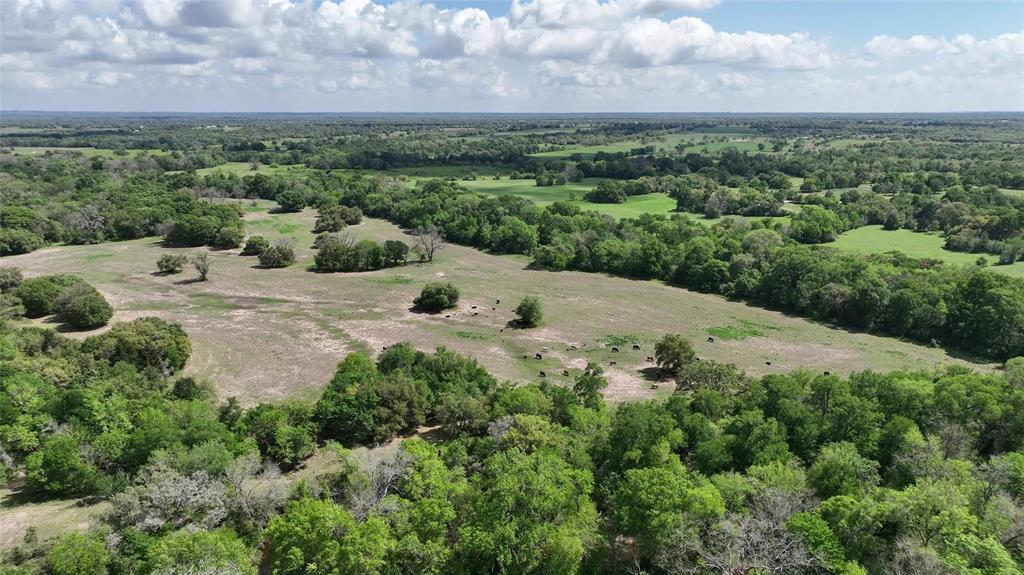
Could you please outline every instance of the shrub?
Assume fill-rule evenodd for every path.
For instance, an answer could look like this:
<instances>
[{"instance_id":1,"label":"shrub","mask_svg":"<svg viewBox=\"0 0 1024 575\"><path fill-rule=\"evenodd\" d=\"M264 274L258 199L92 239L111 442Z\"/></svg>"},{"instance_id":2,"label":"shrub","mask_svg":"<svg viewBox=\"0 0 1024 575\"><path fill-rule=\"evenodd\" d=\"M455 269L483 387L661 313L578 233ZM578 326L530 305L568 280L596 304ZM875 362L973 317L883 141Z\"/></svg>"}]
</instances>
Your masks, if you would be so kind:
<instances>
[{"instance_id":1,"label":"shrub","mask_svg":"<svg viewBox=\"0 0 1024 575\"><path fill-rule=\"evenodd\" d=\"M208 253L204 251L192 256L191 261L193 265L199 274L199 281L207 281L211 264Z\"/></svg>"},{"instance_id":2,"label":"shrub","mask_svg":"<svg viewBox=\"0 0 1024 575\"><path fill-rule=\"evenodd\" d=\"M157 260L157 266L160 272L165 274L180 273L183 269L188 260L186 256L178 254L164 254Z\"/></svg>"},{"instance_id":3,"label":"shrub","mask_svg":"<svg viewBox=\"0 0 1024 575\"><path fill-rule=\"evenodd\" d=\"M211 243L212 246L221 249L231 249L239 247L244 237L244 230L238 227L222 227L216 233Z\"/></svg>"},{"instance_id":4,"label":"shrub","mask_svg":"<svg viewBox=\"0 0 1024 575\"><path fill-rule=\"evenodd\" d=\"M122 361L133 365L141 370L155 369L167 375L183 368L190 355L191 346L187 336L181 326L155 317L147 317L114 325L108 332L87 338L82 345L83 352L88 353L113 364Z\"/></svg>"},{"instance_id":5,"label":"shrub","mask_svg":"<svg viewBox=\"0 0 1024 575\"><path fill-rule=\"evenodd\" d=\"M28 253L44 246L46 242L43 237L28 230L22 229L0 228L0 256L14 255Z\"/></svg>"},{"instance_id":6,"label":"shrub","mask_svg":"<svg viewBox=\"0 0 1024 575\"><path fill-rule=\"evenodd\" d=\"M267 239L261 236L252 236L247 241L240 255L245 256L258 256L271 246L270 245Z\"/></svg>"},{"instance_id":7,"label":"shrub","mask_svg":"<svg viewBox=\"0 0 1024 575\"><path fill-rule=\"evenodd\" d=\"M542 319L543 315L541 304L539 298L532 296L525 296L515 309L515 313L518 317L517 324L523 327L536 327Z\"/></svg>"},{"instance_id":8,"label":"shrub","mask_svg":"<svg viewBox=\"0 0 1024 575\"><path fill-rule=\"evenodd\" d=\"M286 267L294 263L296 259L294 248L288 243L282 242L264 250L259 256L260 265L265 268L281 268Z\"/></svg>"},{"instance_id":9,"label":"shrub","mask_svg":"<svg viewBox=\"0 0 1024 575\"><path fill-rule=\"evenodd\" d=\"M363 216L361 209L357 207L344 206L340 206L339 214L344 222L348 225L356 225L360 224Z\"/></svg>"},{"instance_id":10,"label":"shrub","mask_svg":"<svg viewBox=\"0 0 1024 575\"><path fill-rule=\"evenodd\" d=\"M21 300L25 308L27 317L34 318L45 316L53 313L55 303L57 298L64 289L82 281L78 276L67 274L56 274L58 275L44 276L30 279L23 282L13 293Z\"/></svg>"},{"instance_id":11,"label":"shrub","mask_svg":"<svg viewBox=\"0 0 1024 575\"><path fill-rule=\"evenodd\" d=\"M0 267L0 293L5 293L14 290L20 286L23 281L23 276L20 269L12 267Z\"/></svg>"},{"instance_id":12,"label":"shrub","mask_svg":"<svg viewBox=\"0 0 1024 575\"><path fill-rule=\"evenodd\" d=\"M299 212L306 206L306 199L304 194L297 190L287 190L277 195L276 199L280 211L285 212Z\"/></svg>"},{"instance_id":13,"label":"shrub","mask_svg":"<svg viewBox=\"0 0 1024 575\"><path fill-rule=\"evenodd\" d=\"M384 242L385 262L386 266L404 265L407 261L410 250L409 246L403 242L398 240L388 240Z\"/></svg>"},{"instance_id":14,"label":"shrub","mask_svg":"<svg viewBox=\"0 0 1024 575\"><path fill-rule=\"evenodd\" d=\"M85 283L77 283L63 290L55 301L54 310L59 319L79 329L93 329L106 324L113 315L113 309L101 294L93 287Z\"/></svg>"},{"instance_id":15,"label":"shrub","mask_svg":"<svg viewBox=\"0 0 1024 575\"><path fill-rule=\"evenodd\" d=\"M459 292L457 288L450 283L428 283L421 291L420 295L414 299L414 305L419 309L430 312L439 312L456 306L459 298Z\"/></svg>"}]
</instances>

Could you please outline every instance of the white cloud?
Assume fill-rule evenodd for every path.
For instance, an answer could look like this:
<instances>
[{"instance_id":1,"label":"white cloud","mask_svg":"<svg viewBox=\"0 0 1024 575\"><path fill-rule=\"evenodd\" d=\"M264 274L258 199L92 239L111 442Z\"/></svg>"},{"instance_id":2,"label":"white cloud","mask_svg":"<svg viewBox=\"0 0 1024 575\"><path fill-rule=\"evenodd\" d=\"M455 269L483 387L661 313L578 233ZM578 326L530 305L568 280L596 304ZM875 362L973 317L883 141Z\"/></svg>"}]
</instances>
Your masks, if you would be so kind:
<instances>
[{"instance_id":1,"label":"white cloud","mask_svg":"<svg viewBox=\"0 0 1024 575\"><path fill-rule=\"evenodd\" d=\"M785 34L713 26L696 12L713 8L721 0L514 0L503 15L465 4L447 10L421 0L0 0L1 77L5 103L34 103L38 94L98 90L109 100L120 90L164 95L170 82L196 89L187 103L202 102L205 94L219 94L230 104L259 96L273 102L347 92L364 100L379 110L397 101L412 110L426 100L453 109L466 102L532 101L536 110L553 103L570 108L574 99L559 97L569 93L590 98L599 110L603 99L682 110L703 94L727 103L750 97L751 106L762 110L779 102L795 102L793 90L811 89L836 94L854 91L879 93L928 89L955 90L984 75L987 89L1007 95L1024 72L1024 35L1014 32L993 37L877 36L853 53L837 54L827 38L797 32Z\"/></svg>"}]
</instances>

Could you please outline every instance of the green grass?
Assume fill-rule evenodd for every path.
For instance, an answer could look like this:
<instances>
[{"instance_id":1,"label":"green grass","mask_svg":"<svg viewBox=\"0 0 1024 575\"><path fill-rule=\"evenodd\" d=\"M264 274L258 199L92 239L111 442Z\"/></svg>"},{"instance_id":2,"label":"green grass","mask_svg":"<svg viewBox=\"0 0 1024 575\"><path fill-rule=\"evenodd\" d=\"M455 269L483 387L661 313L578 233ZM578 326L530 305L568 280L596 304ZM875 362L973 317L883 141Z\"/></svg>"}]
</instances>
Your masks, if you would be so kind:
<instances>
[{"instance_id":1,"label":"green grass","mask_svg":"<svg viewBox=\"0 0 1024 575\"><path fill-rule=\"evenodd\" d=\"M740 319L737 324L709 327L706 332L710 335L723 340L742 340L751 337L759 337L765 335L765 332L774 329L770 326L763 326L750 321Z\"/></svg>"},{"instance_id":2,"label":"green grass","mask_svg":"<svg viewBox=\"0 0 1024 575\"><path fill-rule=\"evenodd\" d=\"M259 269L254 258L238 256L238 250L211 251L210 281L194 284L195 270L169 276L153 275L156 260L165 253L192 254L196 249L163 248L154 238L97 245L64 246L4 259L30 277L61 270L78 274L106 295L115 307L115 322L150 315L181 323L192 341L193 352L185 373L213 380L221 397L237 396L245 405L294 397L314 399L347 353L362 350L374 354L396 342L408 341L423 351L442 346L475 357L501 381L536 381L542 369L551 383L571 386L571 377L561 375L592 361L606 367L609 377L608 397L614 401L645 398L654 393L641 375L655 339L666 333L679 333L691 341L700 357L733 363L753 375L786 371L810 364L839 374L868 368L884 371L961 363L941 350L879 336L834 329L811 321L654 282L578 272L551 272L528 269L528 256L497 256L450 244L432 261L372 272L326 274L309 272L315 209L295 213L250 212L245 216L249 232L263 234L272 242L281 237L296 238L297 263L285 269ZM419 314L409 308L423 285L432 281L449 281L460 287L460 308L444 314ZM543 325L535 329L508 329L515 304L527 293L540 297L546 314ZM348 229L357 240L411 240L404 232L391 224L370 218ZM709 330L727 327L726 336L763 332L761 337L706 343ZM543 360L531 359L546 346Z\"/></svg>"},{"instance_id":3,"label":"green grass","mask_svg":"<svg viewBox=\"0 0 1024 575\"><path fill-rule=\"evenodd\" d=\"M1024 262L1018 262L1010 266L990 265L998 261L995 256L984 254L976 254L950 251L943 248L944 240L940 235L932 233L921 233L903 229L890 231L884 230L880 224L853 229L844 233L834 242L829 245L848 251L859 253L883 253L891 251L899 251L916 258L929 258L942 260L946 263L973 266L978 259L982 258L989 262L988 270L1013 276L1024 277Z\"/></svg>"}]
</instances>

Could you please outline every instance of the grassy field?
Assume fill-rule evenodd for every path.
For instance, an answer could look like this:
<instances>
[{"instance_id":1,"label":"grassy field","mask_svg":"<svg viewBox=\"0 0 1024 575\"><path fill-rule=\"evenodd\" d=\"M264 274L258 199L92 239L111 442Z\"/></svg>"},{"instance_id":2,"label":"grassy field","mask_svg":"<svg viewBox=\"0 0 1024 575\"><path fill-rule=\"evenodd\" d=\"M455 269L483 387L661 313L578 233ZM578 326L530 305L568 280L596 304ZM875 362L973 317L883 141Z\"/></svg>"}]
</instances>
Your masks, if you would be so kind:
<instances>
[{"instance_id":1,"label":"grassy field","mask_svg":"<svg viewBox=\"0 0 1024 575\"><path fill-rule=\"evenodd\" d=\"M668 392L665 385L655 391L642 374L657 337L675 331L692 340L700 357L735 363L753 375L802 368L844 373L869 368L881 370L928 367L960 362L939 349L839 329L651 281L638 281L593 274L528 270L526 257L492 255L459 246L448 246L433 262L365 273L321 274L310 271L313 210L295 214L268 214L264 203L246 215L251 233L292 240L296 245L300 260L289 269L259 270L254 258L240 257L237 250L212 252L211 282L193 283L193 271L170 276L154 275L156 258L165 253L191 253L197 250L164 248L154 239L86 246L55 247L5 259L4 265L19 266L29 276L62 271L77 273L98 287L115 307L117 322L153 314L182 324L193 340L193 355L185 371L214 381L222 397L237 396L246 404L289 397L315 398L344 354L358 349L374 353L395 342L407 340L426 350L442 345L475 356L501 380L536 381L544 370L548 380L565 384L591 360L606 366L611 383L607 394L616 401ZM424 283L439 280L451 281L463 291L459 308L449 314L427 315L410 311L411 302ZM540 297L545 307L545 322L539 329L521 330L506 327L518 300L529 293ZM383 221L369 220L350 229L358 239L410 239L399 229ZM642 350L612 353L607 341L636 340ZM737 334L736 338L705 342L712 333ZM539 351L545 359L531 359Z\"/></svg>"},{"instance_id":2,"label":"grassy field","mask_svg":"<svg viewBox=\"0 0 1024 575\"><path fill-rule=\"evenodd\" d=\"M831 245L838 248L859 253L882 253L890 251L900 251L912 257L940 259L948 263L974 266L979 257L986 259L991 265L997 262L997 256L950 251L943 248L944 242L943 238L937 234L919 233L904 229L888 231L877 225L853 229L844 233ZM1024 277L1024 262L1018 262L1008 266L990 265L989 270L1019 277Z\"/></svg>"},{"instance_id":3,"label":"grassy field","mask_svg":"<svg viewBox=\"0 0 1024 575\"><path fill-rule=\"evenodd\" d=\"M645 143L638 140L628 140L599 145L583 146L569 146L559 149L545 150L531 155L541 158L566 158L573 155L578 154L585 158L591 158L598 152L603 151L607 153L629 152L630 150L647 146L653 146L657 149L670 149L683 142L689 151L705 151L709 153L714 153L730 147L743 151L753 152L758 151L757 144L762 143L767 143L767 139L752 136L746 133L717 133L713 134L694 132L686 133L669 134ZM706 137L713 141L702 142Z\"/></svg>"}]
</instances>

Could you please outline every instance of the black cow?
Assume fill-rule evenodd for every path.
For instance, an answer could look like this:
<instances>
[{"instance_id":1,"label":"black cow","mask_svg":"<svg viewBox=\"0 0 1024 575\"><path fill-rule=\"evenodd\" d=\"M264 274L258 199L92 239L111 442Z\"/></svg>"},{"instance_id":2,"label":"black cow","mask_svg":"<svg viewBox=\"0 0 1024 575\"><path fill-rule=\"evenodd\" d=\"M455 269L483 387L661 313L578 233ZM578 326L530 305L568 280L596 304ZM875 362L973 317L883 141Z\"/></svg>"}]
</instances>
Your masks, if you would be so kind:
<instances>
[{"instance_id":1,"label":"black cow","mask_svg":"<svg viewBox=\"0 0 1024 575\"><path fill-rule=\"evenodd\" d=\"M655 361L654 357L650 356L649 355L646 359L647 362L653 362Z\"/></svg>"},{"instance_id":2,"label":"black cow","mask_svg":"<svg viewBox=\"0 0 1024 575\"><path fill-rule=\"evenodd\" d=\"M544 371L540 371L539 374L539 376L543 378L546 377L546 373Z\"/></svg>"},{"instance_id":3,"label":"black cow","mask_svg":"<svg viewBox=\"0 0 1024 575\"><path fill-rule=\"evenodd\" d=\"M637 351L641 349L640 345L636 344L635 343L632 347L633 350Z\"/></svg>"},{"instance_id":4,"label":"black cow","mask_svg":"<svg viewBox=\"0 0 1024 575\"><path fill-rule=\"evenodd\" d=\"M536 353L535 355L535 359L540 360L542 359L542 355L540 353Z\"/></svg>"},{"instance_id":5,"label":"black cow","mask_svg":"<svg viewBox=\"0 0 1024 575\"><path fill-rule=\"evenodd\" d=\"M713 337L709 336L707 339L707 342L709 342L713 343L715 341Z\"/></svg>"},{"instance_id":6,"label":"black cow","mask_svg":"<svg viewBox=\"0 0 1024 575\"><path fill-rule=\"evenodd\" d=\"M612 350L612 352L619 352L619 349L617 347L613 347Z\"/></svg>"}]
</instances>

